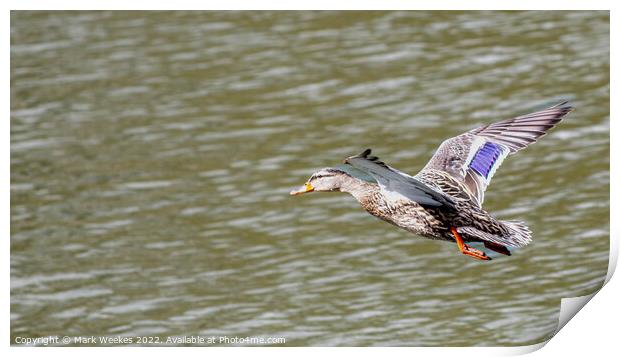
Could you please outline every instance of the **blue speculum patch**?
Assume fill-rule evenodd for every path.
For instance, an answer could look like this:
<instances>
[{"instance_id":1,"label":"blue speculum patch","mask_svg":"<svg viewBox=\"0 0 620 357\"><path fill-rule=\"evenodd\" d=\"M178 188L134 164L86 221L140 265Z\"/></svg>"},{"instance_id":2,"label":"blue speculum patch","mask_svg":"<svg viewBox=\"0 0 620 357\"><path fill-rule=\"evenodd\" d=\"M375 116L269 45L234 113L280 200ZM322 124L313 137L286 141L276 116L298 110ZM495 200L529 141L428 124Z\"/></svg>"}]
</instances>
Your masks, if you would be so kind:
<instances>
[{"instance_id":1,"label":"blue speculum patch","mask_svg":"<svg viewBox=\"0 0 620 357\"><path fill-rule=\"evenodd\" d=\"M487 178L494 164L500 156L502 154L502 150L500 146L491 142L486 142L477 152L473 158L469 166L471 168L483 177Z\"/></svg>"}]
</instances>

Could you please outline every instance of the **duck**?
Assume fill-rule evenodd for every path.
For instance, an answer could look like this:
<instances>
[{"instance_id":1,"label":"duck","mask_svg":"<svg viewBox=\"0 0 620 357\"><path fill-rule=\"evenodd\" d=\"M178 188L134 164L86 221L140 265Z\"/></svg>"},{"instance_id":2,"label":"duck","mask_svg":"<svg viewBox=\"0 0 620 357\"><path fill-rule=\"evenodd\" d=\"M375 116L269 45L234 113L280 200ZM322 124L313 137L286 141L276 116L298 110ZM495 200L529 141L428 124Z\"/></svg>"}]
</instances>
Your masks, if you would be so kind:
<instances>
[{"instance_id":1,"label":"duck","mask_svg":"<svg viewBox=\"0 0 620 357\"><path fill-rule=\"evenodd\" d=\"M485 250L509 256L512 250L526 246L532 241L532 232L524 222L517 220L499 220L482 208L486 189L503 160L536 142L558 124L574 108L564 101L545 109L478 127L443 141L426 165L415 175L410 175L386 164L368 149L357 155L346 158L342 164L321 169L313 173L304 185L291 191L290 195L296 196L314 192L341 192L351 194L369 214L423 238L455 243L462 254L478 260L489 261L492 255L471 246L484 246Z\"/></svg>"}]
</instances>

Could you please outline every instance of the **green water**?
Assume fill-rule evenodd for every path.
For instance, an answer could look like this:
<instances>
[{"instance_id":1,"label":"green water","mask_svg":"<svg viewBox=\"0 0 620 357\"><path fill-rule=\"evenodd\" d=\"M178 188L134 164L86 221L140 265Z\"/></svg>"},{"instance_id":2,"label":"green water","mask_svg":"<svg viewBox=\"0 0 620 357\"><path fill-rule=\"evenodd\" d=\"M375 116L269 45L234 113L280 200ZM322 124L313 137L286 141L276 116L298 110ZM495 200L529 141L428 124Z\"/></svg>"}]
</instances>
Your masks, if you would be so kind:
<instances>
[{"instance_id":1,"label":"green water","mask_svg":"<svg viewBox=\"0 0 620 357\"><path fill-rule=\"evenodd\" d=\"M18 337L61 336L189 336L194 335L286 337L286 346L418 346L521 345L544 341L555 331L561 298L589 294L601 286L607 270L609 234L609 12L11 12L11 344ZM482 124L539 109L562 99L568 99L577 110L539 143L506 160L487 191L485 208L500 218L525 220L534 232L534 243L511 256L485 263L460 255L455 244L420 239L363 213L353 198L342 194L316 194L290 198L288 190L303 183L312 172L370 147L389 164L413 174L423 167L441 141Z\"/></svg>"}]
</instances>

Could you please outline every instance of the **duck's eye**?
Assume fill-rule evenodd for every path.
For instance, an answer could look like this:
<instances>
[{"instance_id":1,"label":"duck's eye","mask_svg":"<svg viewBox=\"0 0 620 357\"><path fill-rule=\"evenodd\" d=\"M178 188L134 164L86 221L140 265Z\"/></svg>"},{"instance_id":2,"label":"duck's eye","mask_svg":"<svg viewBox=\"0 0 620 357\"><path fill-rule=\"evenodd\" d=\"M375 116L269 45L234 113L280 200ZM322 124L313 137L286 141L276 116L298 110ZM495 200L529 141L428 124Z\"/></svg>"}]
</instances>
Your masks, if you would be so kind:
<instances>
[{"instance_id":1,"label":"duck's eye","mask_svg":"<svg viewBox=\"0 0 620 357\"><path fill-rule=\"evenodd\" d=\"M326 175L320 174L318 175L313 176L312 175L311 180L316 179L328 177L332 176L334 175Z\"/></svg>"}]
</instances>

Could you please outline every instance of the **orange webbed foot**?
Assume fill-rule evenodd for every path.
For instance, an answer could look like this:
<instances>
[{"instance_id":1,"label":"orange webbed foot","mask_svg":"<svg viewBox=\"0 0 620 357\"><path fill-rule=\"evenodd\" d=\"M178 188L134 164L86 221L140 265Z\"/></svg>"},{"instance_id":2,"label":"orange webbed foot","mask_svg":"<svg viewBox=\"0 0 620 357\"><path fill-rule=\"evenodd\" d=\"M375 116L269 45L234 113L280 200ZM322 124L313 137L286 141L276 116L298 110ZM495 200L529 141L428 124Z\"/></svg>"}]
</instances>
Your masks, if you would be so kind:
<instances>
[{"instance_id":1,"label":"orange webbed foot","mask_svg":"<svg viewBox=\"0 0 620 357\"><path fill-rule=\"evenodd\" d=\"M451 227L450 230L455 237L456 242L461 253L472 257L476 259L483 260L492 260L485 253L479 250L473 248L465 244L461 236L457 231L455 227Z\"/></svg>"}]
</instances>

